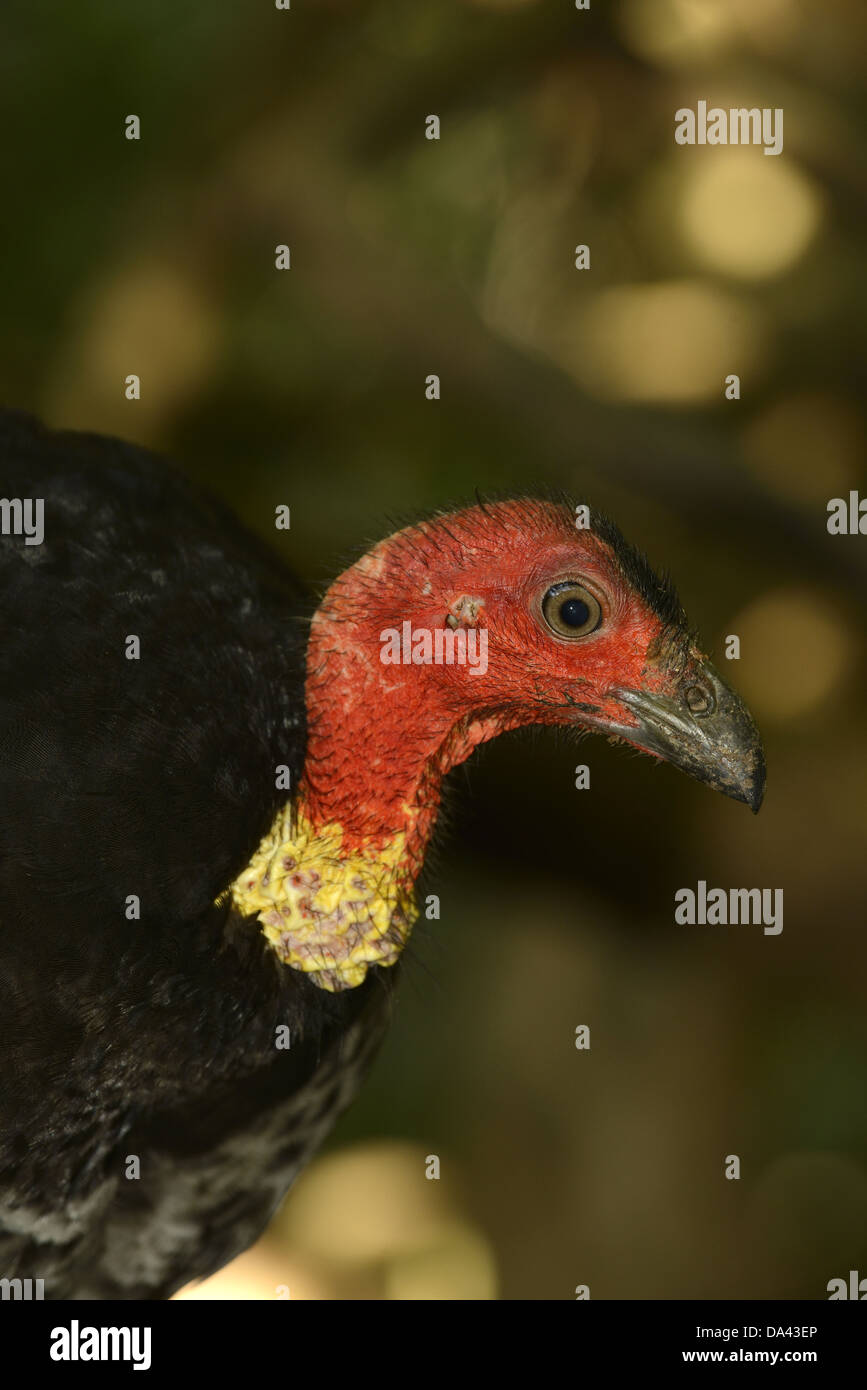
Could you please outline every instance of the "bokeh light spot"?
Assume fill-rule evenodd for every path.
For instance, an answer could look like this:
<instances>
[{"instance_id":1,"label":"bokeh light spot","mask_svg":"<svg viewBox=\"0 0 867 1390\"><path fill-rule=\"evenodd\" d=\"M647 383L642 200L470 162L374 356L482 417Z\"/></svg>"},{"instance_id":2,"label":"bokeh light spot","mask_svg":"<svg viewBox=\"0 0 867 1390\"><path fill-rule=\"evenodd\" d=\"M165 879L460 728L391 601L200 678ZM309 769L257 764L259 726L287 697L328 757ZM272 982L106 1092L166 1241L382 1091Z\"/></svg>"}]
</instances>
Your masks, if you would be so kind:
<instances>
[{"instance_id":1,"label":"bokeh light spot","mask_svg":"<svg viewBox=\"0 0 867 1390\"><path fill-rule=\"evenodd\" d=\"M714 270L746 279L766 278L787 271L803 256L816 234L822 219L821 197L811 179L789 160L764 156L758 148L750 146L711 150L706 158L691 169L681 205L681 229L688 247L704 265Z\"/></svg>"},{"instance_id":2,"label":"bokeh light spot","mask_svg":"<svg viewBox=\"0 0 867 1390\"><path fill-rule=\"evenodd\" d=\"M853 635L840 617L816 589L791 587L764 594L744 610L733 622L730 630L741 637L741 659L738 664L738 687L757 716L780 720L799 718L818 707L838 690L850 667L854 644Z\"/></svg>"},{"instance_id":3,"label":"bokeh light spot","mask_svg":"<svg viewBox=\"0 0 867 1390\"><path fill-rule=\"evenodd\" d=\"M830 497L844 494L856 485L865 449L865 434L862 421L852 404L829 393L815 391L781 398L752 420L744 433L743 450L746 463L767 486L788 499L813 506L819 504L823 510Z\"/></svg>"},{"instance_id":4,"label":"bokeh light spot","mask_svg":"<svg viewBox=\"0 0 867 1390\"><path fill-rule=\"evenodd\" d=\"M753 371L761 357L762 322L755 311L735 298L700 281L674 281L658 285L619 287L604 291L594 299L562 348L561 359L586 390L601 397L664 402L689 402L714 398L722 400L726 375Z\"/></svg>"},{"instance_id":5,"label":"bokeh light spot","mask_svg":"<svg viewBox=\"0 0 867 1390\"><path fill-rule=\"evenodd\" d=\"M497 1278L495 1265L488 1243L468 1226L457 1224L441 1232L435 1244L399 1257L390 1265L386 1280L387 1298L394 1300L488 1300L497 1297Z\"/></svg>"}]
</instances>

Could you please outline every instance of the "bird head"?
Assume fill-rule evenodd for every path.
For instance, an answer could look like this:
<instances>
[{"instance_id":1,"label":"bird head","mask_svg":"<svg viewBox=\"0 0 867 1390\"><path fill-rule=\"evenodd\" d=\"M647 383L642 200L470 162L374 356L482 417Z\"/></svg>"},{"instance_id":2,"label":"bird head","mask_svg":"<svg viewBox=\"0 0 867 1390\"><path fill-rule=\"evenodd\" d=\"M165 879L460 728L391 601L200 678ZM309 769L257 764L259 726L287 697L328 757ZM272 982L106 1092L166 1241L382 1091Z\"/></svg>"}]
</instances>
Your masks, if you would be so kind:
<instances>
[{"instance_id":1,"label":"bird head","mask_svg":"<svg viewBox=\"0 0 867 1390\"><path fill-rule=\"evenodd\" d=\"M607 520L589 510L551 501L524 499L481 504L400 530L370 550L331 585L313 619L308 647L306 692L308 745L302 784L294 803L299 820L276 826L239 882L241 909L263 913L264 930L282 958L331 990L360 983L370 963L393 964L414 916L411 892L435 821L443 776L479 745L507 730L528 725L555 725L621 740L758 810L766 777L760 737L747 709L700 650L673 589Z\"/></svg>"},{"instance_id":2,"label":"bird head","mask_svg":"<svg viewBox=\"0 0 867 1390\"><path fill-rule=\"evenodd\" d=\"M308 706L314 755L321 735L353 747L386 782L414 761L425 785L495 734L528 724L557 725L608 735L669 763L758 811L765 777L761 740L747 709L699 649L670 581L659 576L610 521L584 509L589 525L579 526L583 510L548 501L516 500L475 506L401 531L373 548L332 586L314 620L308 665Z\"/></svg>"}]
</instances>

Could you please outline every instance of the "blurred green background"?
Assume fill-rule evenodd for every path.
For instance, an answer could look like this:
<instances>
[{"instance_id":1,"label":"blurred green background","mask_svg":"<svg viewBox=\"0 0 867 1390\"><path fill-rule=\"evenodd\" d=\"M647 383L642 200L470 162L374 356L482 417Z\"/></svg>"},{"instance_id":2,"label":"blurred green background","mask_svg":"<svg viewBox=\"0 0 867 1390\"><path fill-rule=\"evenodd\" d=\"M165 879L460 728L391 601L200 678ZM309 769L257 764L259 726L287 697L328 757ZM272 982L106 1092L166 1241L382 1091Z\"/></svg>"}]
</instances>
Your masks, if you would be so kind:
<instances>
[{"instance_id":1,"label":"blurred green background","mask_svg":"<svg viewBox=\"0 0 867 1390\"><path fill-rule=\"evenodd\" d=\"M577 747L546 733L503 738L456 775L449 826L429 887L442 898L442 921L421 924L413 938L392 1034L364 1092L256 1249L196 1293L199 1297L570 1298L585 1283L594 1298L825 1297L828 1279L867 1269L867 976L863 607L867 540L826 534L826 504L864 479L866 12L861 0L595 0L586 14L566 0L295 0L285 13L266 0L80 0L74 5L4 0L0 31L4 214L0 226L3 278L2 399L59 425L116 433L169 454L218 491L315 586L328 581L348 551L387 532L391 518L473 499L473 492L557 484L603 508L674 577L709 650L750 703L764 735L770 778L761 816L598 739ZM785 152L675 145L674 111L703 99L711 105L784 108ZM785 928L675 926L673 893L697 882L785 889ZM273 532L276 503L292 506L292 531ZM591 791L573 789L576 763L590 763ZM741 660L723 662L728 633L741 636ZM124 399L127 374L141 375L142 400ZM442 400L425 400L427 374L441 375ZM741 375L741 400L723 398L728 373ZM291 246L291 271L275 269L275 246ZM141 140L123 138L126 115L141 117ZM741 1180L724 1179L727 1154L741 1156ZM424 139L426 115L440 116L441 140ZM590 270L574 269L577 244L591 246ZM590 1052L573 1047L580 1023L591 1026ZM440 1182L424 1179L429 1154L441 1158Z\"/></svg>"}]
</instances>

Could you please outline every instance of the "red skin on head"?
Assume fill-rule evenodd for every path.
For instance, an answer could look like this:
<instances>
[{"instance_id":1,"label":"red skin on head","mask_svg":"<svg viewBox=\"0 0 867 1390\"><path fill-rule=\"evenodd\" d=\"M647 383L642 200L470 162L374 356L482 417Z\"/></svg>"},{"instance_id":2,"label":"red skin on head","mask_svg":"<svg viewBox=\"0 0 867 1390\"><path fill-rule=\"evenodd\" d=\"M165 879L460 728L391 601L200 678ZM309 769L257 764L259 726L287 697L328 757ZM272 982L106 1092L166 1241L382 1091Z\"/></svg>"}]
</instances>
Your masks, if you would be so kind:
<instances>
[{"instance_id":1,"label":"red skin on head","mask_svg":"<svg viewBox=\"0 0 867 1390\"><path fill-rule=\"evenodd\" d=\"M308 751L301 797L312 824L340 823L346 849L384 845L404 830L411 870L419 868L436 813L442 777L481 743L509 729L531 724L585 725L573 702L596 707L595 718L633 726L635 717L610 694L614 686L663 691L670 676L656 656L665 624L627 580L611 547L590 530L577 528L566 506L530 499L477 506L403 530L380 543L334 582L313 620L307 662ZM383 665L381 633L409 621L414 629L443 630L450 612L453 620L487 629L487 671L473 671L469 665ZM552 585L569 579L582 582L603 605L599 630L577 639L559 637L544 623L540 601Z\"/></svg>"}]
</instances>

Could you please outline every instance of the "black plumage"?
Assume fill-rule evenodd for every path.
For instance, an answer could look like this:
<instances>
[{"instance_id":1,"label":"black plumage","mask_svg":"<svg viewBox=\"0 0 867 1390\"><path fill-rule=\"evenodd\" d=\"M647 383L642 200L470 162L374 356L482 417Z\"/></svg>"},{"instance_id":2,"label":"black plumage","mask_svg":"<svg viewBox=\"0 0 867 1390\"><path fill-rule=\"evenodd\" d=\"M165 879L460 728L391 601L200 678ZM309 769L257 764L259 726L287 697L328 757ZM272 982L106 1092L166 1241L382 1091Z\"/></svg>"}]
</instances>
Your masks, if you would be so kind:
<instances>
[{"instance_id":1,"label":"black plumage","mask_svg":"<svg viewBox=\"0 0 867 1390\"><path fill-rule=\"evenodd\" d=\"M163 462L144 450L103 437L47 431L27 416L5 412L0 417L0 490L6 498L44 498L45 542L28 547L21 536L0 537L0 1022L3 1062L0 1084L0 1277L42 1278L47 1297L165 1297L191 1278L205 1276L248 1245L265 1224L300 1166L352 1094L379 1038L394 972L374 972L360 988L331 996L277 962L259 933L242 924L219 895L244 866L279 807L275 768L288 765L294 785L301 772L305 740L303 690L309 600L264 546ZM275 1049L276 1029L289 1025L290 1050ZM140 660L125 657L131 635L140 639ZM129 895L140 897L140 920L127 916ZM126 1177L133 1154L140 1159L141 1179Z\"/></svg>"}]
</instances>

